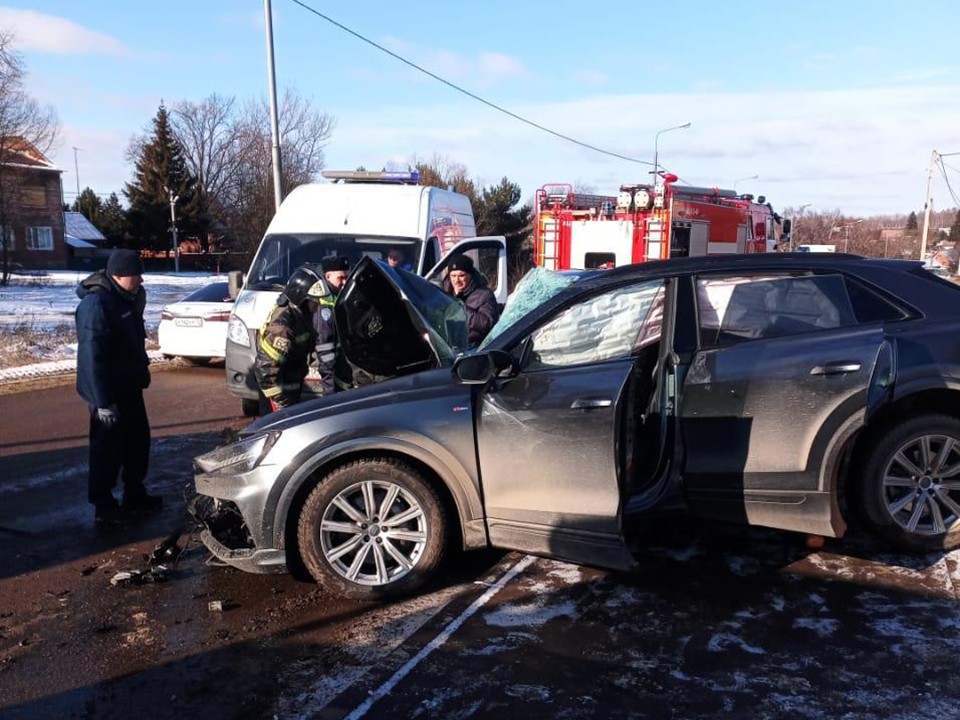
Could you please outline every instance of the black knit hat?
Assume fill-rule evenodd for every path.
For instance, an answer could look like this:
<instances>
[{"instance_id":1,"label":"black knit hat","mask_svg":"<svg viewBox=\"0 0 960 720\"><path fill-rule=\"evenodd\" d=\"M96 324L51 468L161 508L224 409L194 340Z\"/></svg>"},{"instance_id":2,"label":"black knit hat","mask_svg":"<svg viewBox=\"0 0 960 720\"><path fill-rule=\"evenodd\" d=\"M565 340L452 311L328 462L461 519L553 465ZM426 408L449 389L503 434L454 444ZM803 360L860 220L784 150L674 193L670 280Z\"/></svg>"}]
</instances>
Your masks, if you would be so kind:
<instances>
[{"instance_id":1,"label":"black knit hat","mask_svg":"<svg viewBox=\"0 0 960 720\"><path fill-rule=\"evenodd\" d=\"M462 254L458 254L452 258L448 264L448 271L460 271L468 273L472 273L474 266L472 259L468 256Z\"/></svg>"},{"instance_id":2,"label":"black knit hat","mask_svg":"<svg viewBox=\"0 0 960 720\"><path fill-rule=\"evenodd\" d=\"M143 265L138 253L134 250L128 249L117 249L109 257L107 262L106 271L108 275L121 277L128 276L142 275L144 271Z\"/></svg>"},{"instance_id":3,"label":"black knit hat","mask_svg":"<svg viewBox=\"0 0 960 720\"><path fill-rule=\"evenodd\" d=\"M342 271L347 272L349 269L349 262L347 258L342 256L330 256L322 258L321 262L321 268L324 273Z\"/></svg>"}]
</instances>

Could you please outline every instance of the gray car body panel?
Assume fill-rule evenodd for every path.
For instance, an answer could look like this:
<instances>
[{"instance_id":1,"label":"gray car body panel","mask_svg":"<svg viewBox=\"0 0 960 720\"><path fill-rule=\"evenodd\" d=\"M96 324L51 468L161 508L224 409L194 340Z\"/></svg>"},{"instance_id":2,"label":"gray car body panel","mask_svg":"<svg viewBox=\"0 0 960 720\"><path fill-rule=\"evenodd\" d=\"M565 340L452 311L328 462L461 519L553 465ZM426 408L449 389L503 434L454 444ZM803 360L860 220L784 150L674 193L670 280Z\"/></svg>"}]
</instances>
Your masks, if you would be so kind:
<instances>
[{"instance_id":1,"label":"gray car body panel","mask_svg":"<svg viewBox=\"0 0 960 720\"><path fill-rule=\"evenodd\" d=\"M764 423L763 431L742 434L746 444L730 457L715 457L722 464L739 463L740 488L713 487L702 481L695 509L706 515L719 515L709 504L732 502L743 522L825 535L841 535L845 528L837 502L836 476L851 442L870 422L867 395L884 405L925 390L960 390L960 337L955 288L933 286L928 278L910 275L917 263L867 260L841 255L749 256L674 260L581 275L581 279L505 330L487 349L515 352L530 333L557 313L586 296L652 278L684 277L703 272L841 272L877 289L906 310L905 320L796 337L777 338L745 344L742 359L719 372L709 367L708 351L692 350L676 366L679 400L674 413L686 467L716 475L718 468L696 453L697 436L683 425L696 412ZM447 369L438 369L295 407L255 423L248 432L281 429L283 434L261 470L273 477L274 487L245 493L243 477L235 476L232 497L245 508L244 518L256 520L265 558L282 543L284 526L295 490L325 464L357 451L406 453L432 468L457 500L463 527L476 540L478 523L487 520L492 544L612 567L624 566L620 513L629 498L612 499L624 468L591 449L578 459L565 422L545 420L540 427L521 417L519 395L508 405L496 389L525 381L522 376L474 389L459 384ZM897 373L892 385L876 396L873 369L881 347L894 346ZM563 495L572 504L589 488L600 494L580 508L554 507L556 497L536 508L552 489L570 487L578 474L586 485ZM858 372L810 379L811 362L859 362ZM598 424L604 448L615 447L621 427L617 423L621 399L617 395L611 415ZM756 378L744 372L763 341L776 369ZM708 397L707 385L724 384L729 397ZM777 453L779 445L802 439L796 452ZM216 494L202 474L196 479L199 492ZM474 421L478 422L481 472L477 470ZM680 477L691 500L697 496L696 483ZM591 477L590 467L598 462L604 465ZM515 455L511 462L490 453ZM503 423L492 432L491 418ZM531 432L545 440L531 443ZM829 335L837 342L819 342Z\"/></svg>"}]
</instances>

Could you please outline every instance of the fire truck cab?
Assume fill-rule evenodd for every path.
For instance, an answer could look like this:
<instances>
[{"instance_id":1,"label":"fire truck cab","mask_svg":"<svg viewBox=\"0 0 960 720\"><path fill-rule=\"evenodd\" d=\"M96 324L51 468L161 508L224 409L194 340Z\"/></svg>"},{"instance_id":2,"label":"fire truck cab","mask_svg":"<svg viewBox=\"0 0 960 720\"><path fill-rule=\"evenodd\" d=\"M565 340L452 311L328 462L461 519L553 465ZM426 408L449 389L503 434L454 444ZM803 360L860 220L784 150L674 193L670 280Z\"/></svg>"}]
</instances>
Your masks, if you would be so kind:
<instances>
[{"instance_id":1,"label":"fire truck cab","mask_svg":"<svg viewBox=\"0 0 960 720\"><path fill-rule=\"evenodd\" d=\"M622 185L617 196L591 195L574 192L571 184L546 184L536 192L535 263L551 270L608 268L651 260L703 255L775 251L782 232L781 220L763 196L737 195L733 190L676 185L677 176L665 173L657 184Z\"/></svg>"}]
</instances>

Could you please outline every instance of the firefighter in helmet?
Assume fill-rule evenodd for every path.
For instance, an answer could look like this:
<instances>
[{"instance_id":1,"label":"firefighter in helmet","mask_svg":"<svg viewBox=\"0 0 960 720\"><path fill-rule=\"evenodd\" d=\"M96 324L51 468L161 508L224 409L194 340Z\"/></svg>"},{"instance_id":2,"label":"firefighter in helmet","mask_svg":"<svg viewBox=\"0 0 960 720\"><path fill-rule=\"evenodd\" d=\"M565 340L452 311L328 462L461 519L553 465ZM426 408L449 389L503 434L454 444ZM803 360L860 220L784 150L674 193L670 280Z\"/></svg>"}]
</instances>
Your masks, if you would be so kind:
<instances>
[{"instance_id":1,"label":"firefighter in helmet","mask_svg":"<svg viewBox=\"0 0 960 720\"><path fill-rule=\"evenodd\" d=\"M305 266L294 271L259 333L255 366L255 374L261 390L273 410L292 405L300 400L304 379L307 374L310 352L315 348L316 334L313 325L313 316L321 300L331 295L329 286L312 268Z\"/></svg>"}]
</instances>

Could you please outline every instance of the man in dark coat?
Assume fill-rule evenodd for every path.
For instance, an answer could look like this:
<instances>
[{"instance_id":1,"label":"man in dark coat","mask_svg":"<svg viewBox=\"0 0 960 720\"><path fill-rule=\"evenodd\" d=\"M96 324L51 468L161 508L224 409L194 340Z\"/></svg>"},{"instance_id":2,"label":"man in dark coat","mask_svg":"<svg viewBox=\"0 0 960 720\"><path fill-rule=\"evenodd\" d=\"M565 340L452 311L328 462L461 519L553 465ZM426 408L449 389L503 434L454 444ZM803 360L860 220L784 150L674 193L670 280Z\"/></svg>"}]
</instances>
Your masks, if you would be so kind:
<instances>
[{"instance_id":1,"label":"man in dark coat","mask_svg":"<svg viewBox=\"0 0 960 720\"><path fill-rule=\"evenodd\" d=\"M147 296L142 286L143 266L138 254L132 250L115 250L109 257L105 271L97 271L82 281L77 291L80 301L75 314L78 338L77 371L77 391L90 407L88 498L95 507L95 521L100 524L119 524L132 514L160 510L163 498L146 493L144 482L147 474L150 443L150 430L142 393L150 384L143 315ZM124 490L122 508L112 494L119 474L122 478Z\"/></svg>"},{"instance_id":2,"label":"man in dark coat","mask_svg":"<svg viewBox=\"0 0 960 720\"><path fill-rule=\"evenodd\" d=\"M330 295L329 286L310 266L304 266L294 271L260 331L258 338L254 372L261 390L273 410L290 406L300 401L311 353L315 350L316 332L313 326L313 317L320 301Z\"/></svg>"},{"instance_id":3,"label":"man in dark coat","mask_svg":"<svg viewBox=\"0 0 960 720\"><path fill-rule=\"evenodd\" d=\"M448 264L448 278L452 294L466 305L468 338L470 347L476 347L487 335L499 318L499 308L495 296L480 273L475 269L472 259L468 256L460 254L453 257Z\"/></svg>"}]
</instances>

